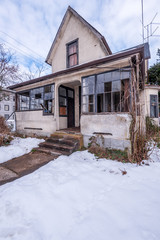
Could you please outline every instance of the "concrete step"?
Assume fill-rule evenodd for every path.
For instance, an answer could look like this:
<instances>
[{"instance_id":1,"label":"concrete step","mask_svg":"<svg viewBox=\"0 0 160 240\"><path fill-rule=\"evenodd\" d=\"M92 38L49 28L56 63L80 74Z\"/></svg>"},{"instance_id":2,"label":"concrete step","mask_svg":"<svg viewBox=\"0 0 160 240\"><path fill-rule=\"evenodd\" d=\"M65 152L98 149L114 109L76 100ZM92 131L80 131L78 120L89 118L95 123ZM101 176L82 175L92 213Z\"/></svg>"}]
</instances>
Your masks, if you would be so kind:
<instances>
[{"instance_id":1,"label":"concrete step","mask_svg":"<svg viewBox=\"0 0 160 240\"><path fill-rule=\"evenodd\" d=\"M62 144L58 143L60 144L56 143L58 144L55 143L45 142L44 143L40 143L39 146L42 147L53 150L53 151L55 150L64 151L62 152L66 152L68 153L69 151L70 155L74 150L75 148L74 146L70 146Z\"/></svg>"},{"instance_id":2,"label":"concrete step","mask_svg":"<svg viewBox=\"0 0 160 240\"><path fill-rule=\"evenodd\" d=\"M53 136L53 138L62 139L67 139L73 141L73 142L78 141L78 146L77 151L78 149L78 148L82 148L83 146L83 135L80 133L76 134L78 133L73 134L73 133L70 134L65 132L59 131L58 131L51 135L51 139Z\"/></svg>"},{"instance_id":3,"label":"concrete step","mask_svg":"<svg viewBox=\"0 0 160 240\"><path fill-rule=\"evenodd\" d=\"M41 152L52 155L55 157L57 157L61 155L68 155L70 154L62 151L59 151L54 149L54 150L48 148L42 147L38 147L40 148L36 148L33 150L40 152Z\"/></svg>"},{"instance_id":4,"label":"concrete step","mask_svg":"<svg viewBox=\"0 0 160 240\"><path fill-rule=\"evenodd\" d=\"M62 138L52 137L50 138L49 138L45 141L48 143L53 143L57 144L66 145L74 147L80 142L76 139L70 138Z\"/></svg>"}]
</instances>

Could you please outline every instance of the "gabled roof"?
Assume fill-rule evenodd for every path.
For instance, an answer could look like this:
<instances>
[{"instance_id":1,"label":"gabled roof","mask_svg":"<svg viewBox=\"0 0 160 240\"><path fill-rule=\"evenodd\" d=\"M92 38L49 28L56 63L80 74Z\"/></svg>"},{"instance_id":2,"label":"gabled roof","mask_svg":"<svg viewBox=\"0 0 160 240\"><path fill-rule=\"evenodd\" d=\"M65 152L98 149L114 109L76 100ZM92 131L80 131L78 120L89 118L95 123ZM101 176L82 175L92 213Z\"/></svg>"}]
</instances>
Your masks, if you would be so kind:
<instances>
[{"instance_id":1,"label":"gabled roof","mask_svg":"<svg viewBox=\"0 0 160 240\"><path fill-rule=\"evenodd\" d=\"M47 75L34 79L28 81L13 85L8 87L10 89L16 89L16 88L35 83L47 80L52 79L59 76L69 74L73 72L77 72L88 68L93 68L99 65L101 65L109 62L113 62L117 60L122 59L134 54L139 53L140 53L143 59L149 59L150 57L149 45L148 43L144 43L134 47L127 49L124 50L107 56L100 59L94 60L86 63L80 64L82 65L77 65L68 69L63 70Z\"/></svg>"},{"instance_id":2,"label":"gabled roof","mask_svg":"<svg viewBox=\"0 0 160 240\"><path fill-rule=\"evenodd\" d=\"M83 23L86 27L88 27L91 31L99 40L106 51L107 52L110 54L112 54L111 50L105 38L104 39L104 35L103 37L100 32L99 32L91 25L82 17L72 8L69 6L64 16L57 33L53 42L50 49L45 62L49 64L50 65L51 65L49 61L52 51L61 32L63 26L66 20L69 13L72 13L75 17L79 19L79 21Z\"/></svg>"}]
</instances>

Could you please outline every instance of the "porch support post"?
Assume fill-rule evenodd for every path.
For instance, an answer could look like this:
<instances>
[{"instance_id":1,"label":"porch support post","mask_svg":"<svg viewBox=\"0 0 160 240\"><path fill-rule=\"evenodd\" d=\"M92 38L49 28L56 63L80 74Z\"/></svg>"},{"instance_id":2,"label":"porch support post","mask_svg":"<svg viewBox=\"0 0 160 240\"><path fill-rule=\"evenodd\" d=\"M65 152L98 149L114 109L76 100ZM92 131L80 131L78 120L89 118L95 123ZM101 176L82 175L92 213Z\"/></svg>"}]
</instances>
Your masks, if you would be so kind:
<instances>
[{"instance_id":1,"label":"porch support post","mask_svg":"<svg viewBox=\"0 0 160 240\"><path fill-rule=\"evenodd\" d=\"M55 114L56 126L56 130L59 130L59 93L58 88L59 90L59 85L55 83Z\"/></svg>"}]
</instances>

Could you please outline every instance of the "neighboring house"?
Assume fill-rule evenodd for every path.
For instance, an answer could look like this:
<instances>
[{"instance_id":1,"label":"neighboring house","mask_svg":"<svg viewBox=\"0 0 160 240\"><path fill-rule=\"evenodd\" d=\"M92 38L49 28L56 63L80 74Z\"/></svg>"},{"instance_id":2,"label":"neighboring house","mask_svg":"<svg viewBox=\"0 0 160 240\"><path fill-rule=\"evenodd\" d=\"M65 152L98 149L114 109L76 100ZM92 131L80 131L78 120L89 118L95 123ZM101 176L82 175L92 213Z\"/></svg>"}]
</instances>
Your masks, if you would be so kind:
<instances>
[{"instance_id":1,"label":"neighboring house","mask_svg":"<svg viewBox=\"0 0 160 240\"><path fill-rule=\"evenodd\" d=\"M10 117L11 120L13 120L15 116L16 115L12 114L15 110L15 92L11 90L7 89L1 89L0 92L0 115L4 117L6 120Z\"/></svg>"},{"instance_id":2,"label":"neighboring house","mask_svg":"<svg viewBox=\"0 0 160 240\"><path fill-rule=\"evenodd\" d=\"M144 86L147 79L147 63L150 56L149 46L147 43L113 54L112 53L104 37L75 11L70 6L66 12L47 57L46 62L52 66L52 74L11 86L10 89L14 89L16 92L17 107L16 112L17 130L22 133L35 133L41 135L49 135L53 133L57 130L76 127L80 127L80 131L83 135L84 143L87 147L90 137L96 134L101 134L104 138L104 145L107 147L123 149L130 148L130 128L132 121L131 113L133 109L137 117L141 116L143 122L147 113L157 121L158 107L158 103L157 99L158 91L156 87L150 93L149 88Z\"/></svg>"}]
</instances>

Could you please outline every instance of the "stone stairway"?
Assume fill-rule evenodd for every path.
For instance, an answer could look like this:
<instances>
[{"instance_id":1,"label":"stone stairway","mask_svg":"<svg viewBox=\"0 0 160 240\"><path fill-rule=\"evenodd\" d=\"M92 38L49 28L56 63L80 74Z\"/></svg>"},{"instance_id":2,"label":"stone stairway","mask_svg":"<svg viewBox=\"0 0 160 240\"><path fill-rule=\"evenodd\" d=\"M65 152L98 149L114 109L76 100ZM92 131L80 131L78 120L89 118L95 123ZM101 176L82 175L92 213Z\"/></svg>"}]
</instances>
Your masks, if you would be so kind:
<instances>
[{"instance_id":1,"label":"stone stairway","mask_svg":"<svg viewBox=\"0 0 160 240\"><path fill-rule=\"evenodd\" d=\"M57 132L50 137L44 142L39 144L39 148L35 148L36 151L47 153L53 155L58 155L56 156L65 155L69 155L75 151L82 147L83 143L83 138L81 134L70 134L63 132Z\"/></svg>"}]
</instances>

